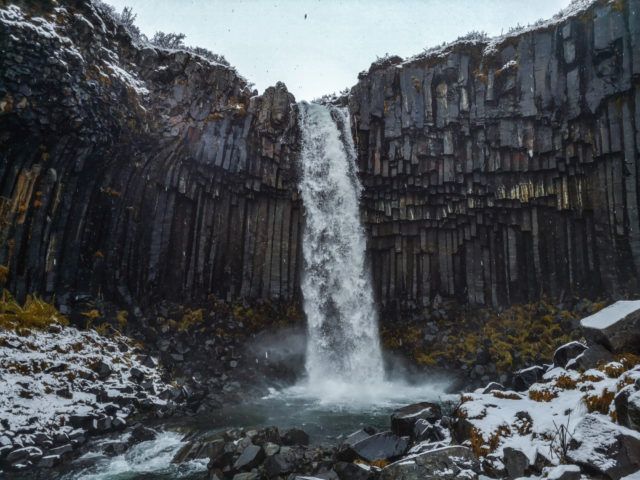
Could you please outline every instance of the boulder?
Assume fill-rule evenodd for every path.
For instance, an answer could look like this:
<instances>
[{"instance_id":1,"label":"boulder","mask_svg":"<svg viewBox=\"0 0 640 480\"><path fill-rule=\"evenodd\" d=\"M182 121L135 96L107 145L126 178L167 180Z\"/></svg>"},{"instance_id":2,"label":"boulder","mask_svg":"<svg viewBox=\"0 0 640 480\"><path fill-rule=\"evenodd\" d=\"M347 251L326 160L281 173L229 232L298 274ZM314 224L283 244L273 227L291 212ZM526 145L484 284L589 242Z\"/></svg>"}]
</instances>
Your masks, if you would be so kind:
<instances>
[{"instance_id":1,"label":"boulder","mask_svg":"<svg viewBox=\"0 0 640 480\"><path fill-rule=\"evenodd\" d=\"M479 462L469 448L461 446L450 446L447 447L404 458L384 468L381 473L380 480L437 480L478 479Z\"/></svg>"},{"instance_id":2,"label":"boulder","mask_svg":"<svg viewBox=\"0 0 640 480\"><path fill-rule=\"evenodd\" d=\"M382 432L371 436L354 444L350 448L355 456L364 459L365 461L372 462L378 460L390 460L402 456L407 450L409 445L409 441L408 437L401 437L391 432Z\"/></svg>"},{"instance_id":3,"label":"boulder","mask_svg":"<svg viewBox=\"0 0 640 480\"><path fill-rule=\"evenodd\" d=\"M192 441L187 443L179 449L172 460L172 463L178 464L197 459L206 458L216 458L224 452L225 446L224 440L220 439L216 439L211 441Z\"/></svg>"},{"instance_id":4,"label":"boulder","mask_svg":"<svg viewBox=\"0 0 640 480\"><path fill-rule=\"evenodd\" d=\"M629 427L638 431L640 431L640 391L637 391L629 396L627 403L627 412L629 423Z\"/></svg>"},{"instance_id":5,"label":"boulder","mask_svg":"<svg viewBox=\"0 0 640 480\"><path fill-rule=\"evenodd\" d=\"M11 451L5 458L5 462L9 465L13 465L21 463L29 462L37 462L43 457L42 450L36 447L28 446Z\"/></svg>"},{"instance_id":6,"label":"boulder","mask_svg":"<svg viewBox=\"0 0 640 480\"><path fill-rule=\"evenodd\" d=\"M443 416L439 405L428 402L422 402L403 407L394 411L391 416L391 431L399 436L412 436L414 432L414 425L418 419L423 419L433 424Z\"/></svg>"},{"instance_id":7,"label":"boulder","mask_svg":"<svg viewBox=\"0 0 640 480\"><path fill-rule=\"evenodd\" d=\"M520 450L509 447L505 447L503 451L503 461L507 475L509 479L515 479L524 476L530 465L529 459L525 453Z\"/></svg>"},{"instance_id":8,"label":"boulder","mask_svg":"<svg viewBox=\"0 0 640 480\"><path fill-rule=\"evenodd\" d=\"M284 445L309 445L309 435L301 429L293 428L286 431L283 435L281 440Z\"/></svg>"},{"instance_id":9,"label":"boulder","mask_svg":"<svg viewBox=\"0 0 640 480\"><path fill-rule=\"evenodd\" d=\"M425 441L436 442L444 440L446 437L445 433L439 425L431 423L424 419L420 418L415 423L413 427L412 438L416 441Z\"/></svg>"},{"instance_id":10,"label":"boulder","mask_svg":"<svg viewBox=\"0 0 640 480\"><path fill-rule=\"evenodd\" d=\"M340 480L372 480L372 475L371 471L362 467L355 463L345 462L338 462L332 467L337 474Z\"/></svg>"},{"instance_id":11,"label":"boulder","mask_svg":"<svg viewBox=\"0 0 640 480\"><path fill-rule=\"evenodd\" d=\"M619 301L580 321L585 338L590 342L602 345L612 352L617 353L635 352L640 354L640 301Z\"/></svg>"},{"instance_id":12,"label":"boulder","mask_svg":"<svg viewBox=\"0 0 640 480\"><path fill-rule=\"evenodd\" d=\"M560 465L555 467L548 471L547 476L547 480L581 480L581 472L580 468L576 465Z\"/></svg>"},{"instance_id":13,"label":"boulder","mask_svg":"<svg viewBox=\"0 0 640 480\"><path fill-rule=\"evenodd\" d=\"M542 380L546 369L540 366L533 366L528 368L520 370L515 373L512 381L513 385L513 389L516 391L525 391L532 385Z\"/></svg>"},{"instance_id":14,"label":"boulder","mask_svg":"<svg viewBox=\"0 0 640 480\"><path fill-rule=\"evenodd\" d=\"M268 477L271 478L289 473L293 471L294 467L291 456L282 453L278 453L266 458L264 465L264 469Z\"/></svg>"},{"instance_id":15,"label":"boulder","mask_svg":"<svg viewBox=\"0 0 640 480\"><path fill-rule=\"evenodd\" d=\"M356 457L355 453L352 448L357 443L370 437L372 435L363 429L361 429L349 435L342 443L338 448L336 455L337 459L347 462L352 462Z\"/></svg>"},{"instance_id":16,"label":"boulder","mask_svg":"<svg viewBox=\"0 0 640 480\"><path fill-rule=\"evenodd\" d=\"M152 429L144 426L140 424L133 429L131 433L131 442L136 443L153 440L157 437L157 433Z\"/></svg>"},{"instance_id":17,"label":"boulder","mask_svg":"<svg viewBox=\"0 0 640 480\"><path fill-rule=\"evenodd\" d=\"M236 470L249 470L261 464L265 457L265 453L262 447L255 445L251 444L245 448L242 452L240 456L236 461L232 467Z\"/></svg>"},{"instance_id":18,"label":"boulder","mask_svg":"<svg viewBox=\"0 0 640 480\"><path fill-rule=\"evenodd\" d=\"M601 364L607 363L614 360L614 358L610 351L601 345L597 344L593 344L576 357L568 361L566 368L573 370L587 370L596 367Z\"/></svg>"},{"instance_id":19,"label":"boulder","mask_svg":"<svg viewBox=\"0 0 640 480\"><path fill-rule=\"evenodd\" d=\"M40 468L51 468L59 464L62 458L58 455L46 455L48 456L43 456L40 460L37 465Z\"/></svg>"},{"instance_id":20,"label":"boulder","mask_svg":"<svg viewBox=\"0 0 640 480\"><path fill-rule=\"evenodd\" d=\"M587 346L577 341L573 341L563 345L558 348L554 353L553 358L553 362L554 366L559 367L565 368L568 362L576 357L580 354L587 349Z\"/></svg>"},{"instance_id":21,"label":"boulder","mask_svg":"<svg viewBox=\"0 0 640 480\"><path fill-rule=\"evenodd\" d=\"M501 384L496 382L490 382L484 389L482 392L483 394L487 394L495 390L500 391L504 391L505 387Z\"/></svg>"},{"instance_id":22,"label":"boulder","mask_svg":"<svg viewBox=\"0 0 640 480\"><path fill-rule=\"evenodd\" d=\"M257 472L243 472L245 473L240 473L236 474L233 476L233 480L258 480L259 476Z\"/></svg>"},{"instance_id":23,"label":"boulder","mask_svg":"<svg viewBox=\"0 0 640 480\"><path fill-rule=\"evenodd\" d=\"M577 425L570 443L567 457L571 462L583 467L585 471L598 475L603 475L613 480L617 480L640 469L640 433L612 423L595 414L588 414Z\"/></svg>"},{"instance_id":24,"label":"boulder","mask_svg":"<svg viewBox=\"0 0 640 480\"><path fill-rule=\"evenodd\" d=\"M620 390L614 397L614 403L616 415L616 419L617 423L623 426L627 427L631 427L630 423L629 410L629 399L635 392L635 386L629 385Z\"/></svg>"}]
</instances>

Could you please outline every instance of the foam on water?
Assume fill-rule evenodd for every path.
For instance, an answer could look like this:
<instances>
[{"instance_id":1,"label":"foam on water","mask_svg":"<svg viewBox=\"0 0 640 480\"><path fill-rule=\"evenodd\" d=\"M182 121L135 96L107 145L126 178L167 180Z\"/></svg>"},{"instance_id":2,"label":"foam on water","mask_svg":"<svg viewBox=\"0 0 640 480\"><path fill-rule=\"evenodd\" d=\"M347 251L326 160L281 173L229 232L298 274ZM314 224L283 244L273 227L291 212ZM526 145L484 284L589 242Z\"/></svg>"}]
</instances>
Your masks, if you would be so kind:
<instances>
[{"instance_id":1,"label":"foam on water","mask_svg":"<svg viewBox=\"0 0 640 480\"><path fill-rule=\"evenodd\" d=\"M206 471L206 464L208 459L193 461L180 465L171 464L171 460L184 443L180 434L173 432L162 432L153 440L140 443L134 446L123 454L112 457L108 457L92 452L78 459L78 463L91 461L91 465L62 478L66 480L123 480L139 478L145 474L149 474L158 479L175 479L187 477L198 471Z\"/></svg>"}]
</instances>

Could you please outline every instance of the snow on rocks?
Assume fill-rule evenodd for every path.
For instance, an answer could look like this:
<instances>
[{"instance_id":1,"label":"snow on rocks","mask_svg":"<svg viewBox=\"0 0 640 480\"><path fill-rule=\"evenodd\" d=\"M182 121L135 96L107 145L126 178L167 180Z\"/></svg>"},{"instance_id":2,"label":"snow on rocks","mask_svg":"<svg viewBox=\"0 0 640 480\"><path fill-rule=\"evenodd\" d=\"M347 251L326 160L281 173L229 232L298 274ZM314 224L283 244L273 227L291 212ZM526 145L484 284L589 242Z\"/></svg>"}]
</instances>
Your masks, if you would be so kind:
<instances>
[{"instance_id":1,"label":"snow on rocks","mask_svg":"<svg viewBox=\"0 0 640 480\"><path fill-rule=\"evenodd\" d=\"M597 414L588 414L580 421L572 435L570 446L567 457L570 461L582 466L590 473L606 475L610 479L619 479L626 475L640 470L640 433L612 423L607 417Z\"/></svg>"},{"instance_id":2,"label":"snow on rocks","mask_svg":"<svg viewBox=\"0 0 640 480\"><path fill-rule=\"evenodd\" d=\"M603 475L615 480L640 469L640 433L630 419L637 410L640 399L640 368L634 355L620 356L620 361L613 361L581 372L556 366L549 367L527 390L520 393L506 391L483 389L464 394L456 413L453 429L457 440L470 447L480 458L484 472L495 477L519 478L528 475L538 475L530 478L580 478L580 466L584 473ZM580 355L583 349L568 343L564 351ZM570 469L553 466L569 462L575 465ZM567 365L572 361L567 354Z\"/></svg>"},{"instance_id":3,"label":"snow on rocks","mask_svg":"<svg viewBox=\"0 0 640 480\"><path fill-rule=\"evenodd\" d=\"M585 337L592 342L602 345L612 352L620 352L631 351L640 352L640 301L619 301L580 321Z\"/></svg>"},{"instance_id":4,"label":"snow on rocks","mask_svg":"<svg viewBox=\"0 0 640 480\"><path fill-rule=\"evenodd\" d=\"M124 429L127 423L126 418L134 412L144 410L159 411L171 406L156 394L168 388L161 380L159 370L142 364L144 357L134 354L137 350L130 339L121 336L105 337L94 331L81 331L75 328L56 326L49 331L29 331L19 334L12 330L0 330L0 422L2 429L0 440L0 464L12 469L36 465L42 462L43 466L53 465L63 457L83 443L89 435Z\"/></svg>"}]
</instances>

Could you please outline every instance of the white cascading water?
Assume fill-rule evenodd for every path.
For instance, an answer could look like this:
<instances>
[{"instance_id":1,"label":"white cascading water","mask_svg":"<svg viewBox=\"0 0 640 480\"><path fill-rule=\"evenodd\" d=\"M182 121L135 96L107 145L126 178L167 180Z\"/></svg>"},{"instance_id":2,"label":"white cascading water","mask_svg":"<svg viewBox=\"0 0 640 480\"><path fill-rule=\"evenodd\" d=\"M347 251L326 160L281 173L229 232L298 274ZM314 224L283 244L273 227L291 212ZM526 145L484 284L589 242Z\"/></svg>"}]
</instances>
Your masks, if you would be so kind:
<instances>
[{"instance_id":1,"label":"white cascading water","mask_svg":"<svg viewBox=\"0 0 640 480\"><path fill-rule=\"evenodd\" d=\"M300 103L300 114L302 137L302 170L301 193L306 213L303 240L304 271L302 281L302 290L308 325L308 335L306 367L310 384L337 382L353 384L371 384L383 381L384 370L378 332L377 316L372 294L372 287L365 261L366 238L360 221L359 202L361 186L356 173L356 156L346 110L315 104Z\"/></svg>"}]
</instances>

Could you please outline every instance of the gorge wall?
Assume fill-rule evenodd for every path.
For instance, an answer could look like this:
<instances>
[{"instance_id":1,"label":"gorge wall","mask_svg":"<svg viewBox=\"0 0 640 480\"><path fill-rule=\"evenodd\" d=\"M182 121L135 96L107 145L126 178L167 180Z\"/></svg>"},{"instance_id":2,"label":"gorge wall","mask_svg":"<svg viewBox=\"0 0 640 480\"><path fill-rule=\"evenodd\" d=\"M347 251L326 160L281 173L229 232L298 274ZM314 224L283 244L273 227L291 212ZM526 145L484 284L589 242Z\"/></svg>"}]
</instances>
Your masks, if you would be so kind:
<instances>
[{"instance_id":1,"label":"gorge wall","mask_svg":"<svg viewBox=\"0 0 640 480\"><path fill-rule=\"evenodd\" d=\"M350 97L364 193L362 206L369 233L374 282L380 302L391 309L424 306L438 294L477 304L502 305L528 301L546 295L555 298L576 294L591 296L617 295L636 290L640 253L640 226L638 214L638 149L640 145L640 0L595 2L586 10L573 4L574 12L524 32L492 40L469 38L402 62L399 58L385 58L361 76Z\"/></svg>"},{"instance_id":2,"label":"gorge wall","mask_svg":"<svg viewBox=\"0 0 640 480\"><path fill-rule=\"evenodd\" d=\"M300 146L297 106L282 83L258 95L234 69L184 51L171 51L135 44L125 28L89 0L0 1L0 214L0 260L7 287L21 296L31 292L55 294L61 303L70 294L104 295L129 304L145 304L162 297L184 302L214 294L217 298L297 301L300 282L302 208L298 193ZM640 0L599 1L546 24L496 40L463 40L406 61L388 57L361 75L349 98L363 188L362 207L377 298L383 307L421 308L438 295L476 304L503 305L542 297L621 295L637 288L640 237L637 158L640 145Z\"/></svg>"},{"instance_id":3,"label":"gorge wall","mask_svg":"<svg viewBox=\"0 0 640 480\"><path fill-rule=\"evenodd\" d=\"M258 96L233 69L184 51L169 51L135 44L127 31L98 5L86 0L69 0L62 2L0 2L0 178L0 262L8 271L8 287L22 297L29 292L55 293L62 302L70 293L95 295L104 294L129 304L148 303L159 297L182 301L214 294L221 299L264 298L288 301L295 297L299 283L299 244L300 206L297 189L298 126L293 97L281 83Z\"/></svg>"}]
</instances>

